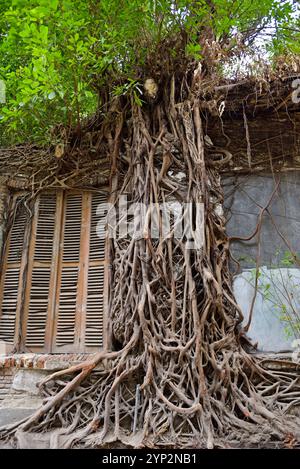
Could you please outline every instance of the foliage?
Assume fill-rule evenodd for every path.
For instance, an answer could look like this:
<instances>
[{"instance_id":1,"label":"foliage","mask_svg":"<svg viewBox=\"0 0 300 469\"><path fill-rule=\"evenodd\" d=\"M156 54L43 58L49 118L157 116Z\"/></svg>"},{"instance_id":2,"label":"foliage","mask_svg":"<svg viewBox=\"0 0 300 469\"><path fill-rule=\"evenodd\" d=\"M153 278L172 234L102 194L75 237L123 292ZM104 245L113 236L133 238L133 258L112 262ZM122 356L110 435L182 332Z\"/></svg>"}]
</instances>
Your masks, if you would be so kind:
<instances>
[{"instance_id":1,"label":"foliage","mask_svg":"<svg viewBox=\"0 0 300 469\"><path fill-rule=\"evenodd\" d=\"M164 0L2 0L0 8L0 79L6 81L7 101L0 109L1 126L0 145L27 140L43 141L51 139L51 129L56 123L71 127L79 124L81 120L101 106L101 96L108 82L117 88L111 94L132 93L136 102L142 105L142 98L138 82L142 79L154 57L156 61L162 60L156 53L161 45L168 56L173 58L185 56L188 60L202 59L203 47L202 35L212 38L230 57L241 44L250 45L262 27L277 22L272 45L273 50L291 49L298 50L294 42L296 33L291 26L297 20L290 17L294 8L290 1L256 0L217 0L213 1Z\"/></svg>"},{"instance_id":2,"label":"foliage","mask_svg":"<svg viewBox=\"0 0 300 469\"><path fill-rule=\"evenodd\" d=\"M50 443L55 446L63 442L65 448L85 444L94 447L117 441L135 446L160 447L214 446L229 447L228 440L234 444L273 440L281 441L288 434L300 439L298 422L288 414L291 400L299 405L300 387L295 374L264 368L264 362L246 351L240 328L242 316L233 294L228 258L228 241L223 214L216 208L223 198L220 183L220 161L214 160L204 144L207 122L203 116L198 94L200 78L193 74L197 60L202 60L197 72L214 86L212 78L226 60L252 49L258 32L275 18L278 32L291 14L291 3L266 0L199 1L135 0L70 1L64 0L51 2L15 0L4 5L1 20L2 41L0 48L2 67L8 86L8 101L2 112L6 141L31 138L38 142L57 135L50 129L57 123L73 130L69 140L85 137L90 149L97 133L97 154L110 161L111 202L118 208L125 193L132 202L143 201L148 207L142 237L107 237L107 263L112 267L107 278L110 284L107 300L109 313L107 346L86 361L47 376L39 386L44 398L43 405L29 418L1 429L0 438L23 437L25 432L58 429ZM151 236L151 226L163 227L163 215L157 206L171 197L191 203L192 213L200 200L204 207L205 242L202 249L191 249L186 231L180 238L159 233L159 241ZM29 196L34 197L34 188L51 187L50 178L65 187L69 172L76 175L80 172L78 154L85 146L72 147L66 158L53 158L50 153L52 171L40 164ZM82 119L96 109L106 116L83 135ZM187 190L183 196L182 184L175 176L185 170ZM24 166L18 162L18 168L24 174ZM185 221L182 213L176 224Z\"/></svg>"}]
</instances>

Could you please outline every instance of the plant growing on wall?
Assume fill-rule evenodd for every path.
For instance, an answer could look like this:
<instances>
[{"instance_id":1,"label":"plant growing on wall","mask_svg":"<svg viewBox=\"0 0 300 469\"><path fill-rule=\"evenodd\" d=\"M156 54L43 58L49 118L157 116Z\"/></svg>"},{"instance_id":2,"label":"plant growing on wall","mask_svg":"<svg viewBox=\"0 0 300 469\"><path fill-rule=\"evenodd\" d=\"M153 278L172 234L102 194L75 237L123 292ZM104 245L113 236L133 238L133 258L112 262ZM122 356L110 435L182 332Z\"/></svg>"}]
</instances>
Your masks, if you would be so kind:
<instances>
[{"instance_id":1,"label":"plant growing on wall","mask_svg":"<svg viewBox=\"0 0 300 469\"><path fill-rule=\"evenodd\" d=\"M100 446L117 440L135 446L226 446L228 441L248 442L260 432L261 438L283 440L287 432L297 436L300 428L293 418L286 415L290 406L299 401L300 389L296 376L265 368L263 363L246 351L240 328L242 315L234 298L228 263L229 242L222 213L217 208L222 202L219 171L232 157L228 149L205 149L205 124L200 99L203 82L207 80L213 86L223 65L252 45L259 31L276 18L276 36L283 48L288 47L284 26L298 21L291 18L292 3L267 0L198 1L138 0L123 3L118 0L86 1L71 2L67 0L49 2L41 0L31 1L13 0L2 5L0 54L2 59L1 73L8 81L8 102L1 112L5 138L26 138L43 139L47 131L70 146L75 145L90 130L91 122L84 119L93 109L98 111L93 121L110 162L112 202L116 204L123 193L129 193L133 202L143 202L149 209L142 237L138 239L111 239L109 248L112 271L109 304L109 333L113 348L101 351L87 361L48 376L40 385L46 403L30 417L1 431L2 438L18 437L23 432L42 432L55 428L60 428L52 444ZM203 204L205 217L205 242L202 250L187 249L186 240L162 235L154 241L149 234L155 206L170 195L193 204ZM185 172L187 192L182 196L179 182L171 175L171 170ZM62 135L54 132L53 124L64 123Z\"/></svg>"}]
</instances>

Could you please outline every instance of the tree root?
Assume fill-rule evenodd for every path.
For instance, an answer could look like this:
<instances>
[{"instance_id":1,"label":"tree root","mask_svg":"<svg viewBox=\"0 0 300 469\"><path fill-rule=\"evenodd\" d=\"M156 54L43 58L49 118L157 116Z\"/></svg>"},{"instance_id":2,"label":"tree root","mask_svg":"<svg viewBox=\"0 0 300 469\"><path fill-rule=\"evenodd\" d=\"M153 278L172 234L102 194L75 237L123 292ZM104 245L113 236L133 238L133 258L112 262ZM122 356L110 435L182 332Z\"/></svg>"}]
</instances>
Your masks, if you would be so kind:
<instances>
[{"instance_id":1,"label":"tree root","mask_svg":"<svg viewBox=\"0 0 300 469\"><path fill-rule=\"evenodd\" d=\"M15 438L27 432L47 432L56 429L51 439L52 447L101 446L118 440L134 446L225 447L239 443L245 446L259 436L261 444L273 440L284 442L289 433L296 443L299 438L299 417L288 412L300 405L300 386L298 368L285 371L270 368L243 348L240 326L242 314L234 299L228 262L229 242L225 232L225 220L216 208L223 200L217 165L207 165L199 101L188 93L189 100L176 103L174 78L169 85L170 95L150 112L133 105L131 119L120 119L115 136L119 144L110 137L110 147L116 165L116 153L124 150L119 140L126 134L128 160L125 169L119 160L122 185L115 197L116 207L120 194L130 194L131 203L142 202L147 206L147 214L140 227L141 236L110 239L110 248L113 272L109 306L111 343L121 350L99 352L89 361L52 374L41 383L40 390L47 400L31 417L0 431L2 438ZM202 249L189 249L186 233L179 238L175 236L175 223L171 224L169 233L162 232L162 216L157 204L175 199L191 203L194 208L200 203L204 206L204 243ZM175 176L184 168L186 176L184 184ZM154 225L160 235L154 239L150 234ZM165 154L170 154L167 169L163 167ZM184 222L184 210L180 219L176 223Z\"/></svg>"}]
</instances>

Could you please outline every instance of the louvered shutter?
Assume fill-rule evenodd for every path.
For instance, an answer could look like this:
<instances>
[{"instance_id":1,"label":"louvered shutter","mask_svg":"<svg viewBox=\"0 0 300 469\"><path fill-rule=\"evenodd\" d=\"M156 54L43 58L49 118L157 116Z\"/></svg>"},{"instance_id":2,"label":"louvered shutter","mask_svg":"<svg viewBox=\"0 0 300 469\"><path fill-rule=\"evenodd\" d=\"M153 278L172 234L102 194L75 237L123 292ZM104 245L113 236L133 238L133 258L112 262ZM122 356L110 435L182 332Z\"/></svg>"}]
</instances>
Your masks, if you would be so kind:
<instances>
[{"instance_id":1,"label":"louvered shutter","mask_svg":"<svg viewBox=\"0 0 300 469\"><path fill-rule=\"evenodd\" d=\"M50 334L52 313L52 307L50 291L55 287L55 278L56 260L53 255L55 246L58 241L56 238L56 232L58 220L57 197L57 193L48 193L41 195L38 199L33 225L30 256L28 272L28 280L26 310L25 315L26 319L25 334L26 339L25 341L26 349L30 351L50 351L50 344L46 342L46 337Z\"/></svg>"},{"instance_id":2,"label":"louvered shutter","mask_svg":"<svg viewBox=\"0 0 300 469\"><path fill-rule=\"evenodd\" d=\"M104 271L105 249L105 211L101 210L97 213L99 205L107 203L107 193L104 192L91 194L90 236L89 243L89 264L87 288L86 309L85 340L85 345L87 349L101 347L103 344L103 320L104 316L103 312L104 300Z\"/></svg>"},{"instance_id":3,"label":"louvered shutter","mask_svg":"<svg viewBox=\"0 0 300 469\"><path fill-rule=\"evenodd\" d=\"M98 236L97 229L104 232L105 224L103 217L97 215L98 204L107 202L107 192L97 193L84 192L79 194L66 194L64 202L64 223L62 237L62 247L58 290L59 292L54 349L56 352L91 351L101 348L103 341L103 301L105 246L105 235Z\"/></svg>"},{"instance_id":4,"label":"louvered shutter","mask_svg":"<svg viewBox=\"0 0 300 469\"><path fill-rule=\"evenodd\" d=\"M22 203L22 197L15 200L20 209L12 227L5 257L5 271L0 284L2 303L0 301L0 339L13 344L18 334L22 336L23 351L38 352L85 352L97 350L103 345L104 274L105 270L105 216L96 214L99 204L107 202L107 192L68 192L58 191L39 195L37 199L32 220L29 225L29 212ZM25 230L30 228L31 236L26 257L24 251Z\"/></svg>"},{"instance_id":5,"label":"louvered shutter","mask_svg":"<svg viewBox=\"0 0 300 469\"><path fill-rule=\"evenodd\" d=\"M8 244L4 261L4 273L2 276L0 287L0 339L10 344L14 344L18 327L18 311L20 307L21 276L22 258L24 250L25 232L28 227L29 217L29 210L24 205L22 196L19 196L14 199L15 213L13 224L8 237Z\"/></svg>"},{"instance_id":6,"label":"louvered shutter","mask_svg":"<svg viewBox=\"0 0 300 469\"><path fill-rule=\"evenodd\" d=\"M75 334L76 332L76 323L78 307L78 289L79 283L80 261L82 221L82 203L83 195L66 193L64 200L64 209L61 244L60 261L60 270L58 286L57 318L54 345L55 351L64 352L72 352L79 349Z\"/></svg>"},{"instance_id":7,"label":"louvered shutter","mask_svg":"<svg viewBox=\"0 0 300 469\"><path fill-rule=\"evenodd\" d=\"M4 277L3 298L1 307L0 326L0 340L13 344L14 343L16 322L16 315L18 300L19 282L20 268L19 267L15 268L7 268Z\"/></svg>"},{"instance_id":8,"label":"louvered shutter","mask_svg":"<svg viewBox=\"0 0 300 469\"><path fill-rule=\"evenodd\" d=\"M105 204L107 204L107 193L95 193L91 194L91 201L90 230L89 259L91 263L91 261L104 261L105 257ZM104 204L104 208L102 211L100 205Z\"/></svg>"}]
</instances>

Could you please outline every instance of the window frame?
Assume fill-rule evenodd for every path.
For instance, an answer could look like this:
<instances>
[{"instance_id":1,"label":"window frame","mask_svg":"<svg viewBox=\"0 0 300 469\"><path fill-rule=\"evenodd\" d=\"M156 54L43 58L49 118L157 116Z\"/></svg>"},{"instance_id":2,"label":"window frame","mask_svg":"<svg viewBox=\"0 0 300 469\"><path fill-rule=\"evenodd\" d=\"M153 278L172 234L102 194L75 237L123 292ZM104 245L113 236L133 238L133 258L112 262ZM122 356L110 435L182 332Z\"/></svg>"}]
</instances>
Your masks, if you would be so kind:
<instances>
[{"instance_id":1,"label":"window frame","mask_svg":"<svg viewBox=\"0 0 300 469\"><path fill-rule=\"evenodd\" d=\"M108 275L109 264L108 253L108 238L104 239L103 252L103 260L90 260L89 256L92 207L92 193L107 194L106 201L109 202L109 189L107 185L94 189L54 189L42 191L34 202L32 218L27 221L25 228L20 262L8 263L12 229L10 228L3 247L2 258L3 270L0 274L0 322L4 296L5 280L7 271L15 268L19 270L19 275L15 319L14 350L22 352L61 354L68 353L89 353L106 348L108 341L107 311L109 290ZM66 205L67 195L75 195L79 193L82 197L80 239L79 259L77 263L78 270L74 335L74 343L70 346L56 346L59 303L60 297L60 279L62 272L62 265L68 264L63 261L63 248ZM29 317L29 306L32 290L32 276L34 267L45 268L50 268L49 297L46 315L46 323L43 347L27 347L26 342ZM102 314L103 323L101 336L102 346L85 346L87 313L88 285L88 274L91 268L103 266L103 282L102 293L103 297ZM52 258L50 262L36 260L34 255L39 217L39 207L41 196L56 193L55 225L52 246ZM27 191L10 192L9 201L9 210L15 211L17 198L27 193ZM77 264L71 261L68 266Z\"/></svg>"}]
</instances>

